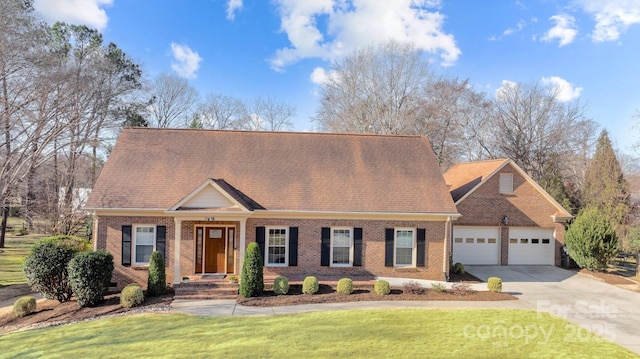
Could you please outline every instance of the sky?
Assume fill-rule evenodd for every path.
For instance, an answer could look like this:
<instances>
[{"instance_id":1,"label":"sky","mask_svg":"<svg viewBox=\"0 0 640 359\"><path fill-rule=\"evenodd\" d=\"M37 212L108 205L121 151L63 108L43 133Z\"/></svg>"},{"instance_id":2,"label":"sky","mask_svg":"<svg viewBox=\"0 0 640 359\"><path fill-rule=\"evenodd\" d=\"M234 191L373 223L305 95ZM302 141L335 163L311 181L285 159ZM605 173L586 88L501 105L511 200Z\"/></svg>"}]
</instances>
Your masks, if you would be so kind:
<instances>
[{"instance_id":1,"label":"sky","mask_svg":"<svg viewBox=\"0 0 640 359\"><path fill-rule=\"evenodd\" d=\"M640 109L640 0L259 0L35 0L34 7L46 20L88 25L102 31L105 43L114 42L144 68L149 79L163 72L173 72L187 79L202 95L216 93L247 99L258 97L276 97L296 107L298 112L293 120L295 131L313 131L319 127L312 121L318 102L318 89L331 67L331 62L359 47L383 43L393 39L412 42L430 62L432 70L446 76L469 80L474 89L493 98L500 87L513 82L540 82L557 86L561 101L579 101L586 106L586 115L608 130L612 141L621 150L627 153L640 136L640 128L634 128L634 116Z\"/></svg>"}]
</instances>

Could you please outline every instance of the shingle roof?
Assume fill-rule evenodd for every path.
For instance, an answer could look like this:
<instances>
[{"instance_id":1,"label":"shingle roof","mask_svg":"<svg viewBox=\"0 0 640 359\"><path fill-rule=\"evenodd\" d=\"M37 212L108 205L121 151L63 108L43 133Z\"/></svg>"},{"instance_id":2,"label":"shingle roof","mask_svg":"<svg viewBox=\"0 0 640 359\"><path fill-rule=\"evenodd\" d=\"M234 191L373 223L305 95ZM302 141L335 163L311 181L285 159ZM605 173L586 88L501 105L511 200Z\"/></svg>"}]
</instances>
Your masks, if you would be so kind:
<instances>
[{"instance_id":1,"label":"shingle roof","mask_svg":"<svg viewBox=\"0 0 640 359\"><path fill-rule=\"evenodd\" d=\"M507 159L497 159L495 160L477 161L473 162L459 163L451 167L444 175L445 182L449 187L450 192L454 202L456 202L481 183L485 179L509 160Z\"/></svg>"},{"instance_id":2,"label":"shingle roof","mask_svg":"<svg viewBox=\"0 0 640 359\"><path fill-rule=\"evenodd\" d=\"M114 208L169 209L207 180L214 179L225 191L253 209L262 208L269 210L361 212L416 213L457 213L435 159L429 142L425 137L308 133L229 131L173 129L149 129L138 128L123 130L88 200L87 208Z\"/></svg>"}]
</instances>

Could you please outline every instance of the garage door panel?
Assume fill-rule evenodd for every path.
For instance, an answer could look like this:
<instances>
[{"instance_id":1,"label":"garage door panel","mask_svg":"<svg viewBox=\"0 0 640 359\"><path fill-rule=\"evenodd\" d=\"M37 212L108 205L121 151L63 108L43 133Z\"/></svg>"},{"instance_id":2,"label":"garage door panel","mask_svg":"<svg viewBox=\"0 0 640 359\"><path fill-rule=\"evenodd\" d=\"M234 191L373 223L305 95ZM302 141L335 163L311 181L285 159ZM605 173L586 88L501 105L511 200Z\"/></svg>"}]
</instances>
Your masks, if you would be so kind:
<instances>
[{"instance_id":1,"label":"garage door panel","mask_svg":"<svg viewBox=\"0 0 640 359\"><path fill-rule=\"evenodd\" d=\"M453 232L454 236L453 245L453 263L459 262L465 265L494 265L499 264L499 237L500 231L498 227L474 227L454 226Z\"/></svg>"},{"instance_id":2,"label":"garage door panel","mask_svg":"<svg viewBox=\"0 0 640 359\"><path fill-rule=\"evenodd\" d=\"M509 228L509 255L508 264L513 265L553 265L555 261L554 254L555 247L554 230L549 228Z\"/></svg>"}]
</instances>

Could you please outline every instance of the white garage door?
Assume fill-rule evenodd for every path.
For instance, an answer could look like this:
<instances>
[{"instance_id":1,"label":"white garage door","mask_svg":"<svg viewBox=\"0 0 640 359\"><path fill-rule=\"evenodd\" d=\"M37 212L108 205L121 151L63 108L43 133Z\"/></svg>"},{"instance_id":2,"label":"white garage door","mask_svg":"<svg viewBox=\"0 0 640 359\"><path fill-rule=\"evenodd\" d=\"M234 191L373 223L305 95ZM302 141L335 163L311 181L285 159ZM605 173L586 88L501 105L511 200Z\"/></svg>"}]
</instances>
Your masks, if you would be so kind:
<instances>
[{"instance_id":1,"label":"white garage door","mask_svg":"<svg viewBox=\"0 0 640 359\"><path fill-rule=\"evenodd\" d=\"M509 241L508 264L513 265L554 265L554 260L555 248L554 229L542 228L509 228Z\"/></svg>"},{"instance_id":2,"label":"white garage door","mask_svg":"<svg viewBox=\"0 0 640 359\"><path fill-rule=\"evenodd\" d=\"M454 226L453 231L453 263L459 262L465 265L495 265L499 264L500 249L500 229L497 227L480 227Z\"/></svg>"}]
</instances>

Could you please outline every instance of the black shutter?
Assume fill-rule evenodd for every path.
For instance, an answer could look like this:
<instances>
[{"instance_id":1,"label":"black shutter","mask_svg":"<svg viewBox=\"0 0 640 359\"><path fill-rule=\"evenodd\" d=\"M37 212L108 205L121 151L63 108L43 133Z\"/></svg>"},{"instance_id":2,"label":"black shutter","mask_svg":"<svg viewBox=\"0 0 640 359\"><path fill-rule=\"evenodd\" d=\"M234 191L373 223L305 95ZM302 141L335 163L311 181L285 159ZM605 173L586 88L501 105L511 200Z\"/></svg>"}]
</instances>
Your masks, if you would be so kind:
<instances>
[{"instance_id":1,"label":"black shutter","mask_svg":"<svg viewBox=\"0 0 640 359\"><path fill-rule=\"evenodd\" d=\"M330 227L322 227L321 234L321 266L329 266L330 262Z\"/></svg>"},{"instance_id":2,"label":"black shutter","mask_svg":"<svg viewBox=\"0 0 640 359\"><path fill-rule=\"evenodd\" d=\"M354 228L354 244L353 242L354 247L353 251L354 255L353 260L353 266L362 266L362 250L363 246L362 235L362 228Z\"/></svg>"},{"instance_id":3,"label":"black shutter","mask_svg":"<svg viewBox=\"0 0 640 359\"><path fill-rule=\"evenodd\" d=\"M390 267L392 267L394 262L393 260L394 248L394 229L392 228L386 228L385 231L385 266Z\"/></svg>"},{"instance_id":4,"label":"black shutter","mask_svg":"<svg viewBox=\"0 0 640 359\"><path fill-rule=\"evenodd\" d=\"M131 239L132 231L132 225L123 225L122 228L122 248L121 253L122 257L121 264L125 266L131 266L131 253L132 237Z\"/></svg>"},{"instance_id":5,"label":"black shutter","mask_svg":"<svg viewBox=\"0 0 640 359\"><path fill-rule=\"evenodd\" d=\"M260 249L260 253L262 257L264 264L265 252L265 227L261 226L262 227L256 227L256 241Z\"/></svg>"},{"instance_id":6,"label":"black shutter","mask_svg":"<svg viewBox=\"0 0 640 359\"><path fill-rule=\"evenodd\" d=\"M289 230L289 259L288 266L297 266L298 258L298 227L290 227Z\"/></svg>"},{"instance_id":7,"label":"black shutter","mask_svg":"<svg viewBox=\"0 0 640 359\"><path fill-rule=\"evenodd\" d=\"M166 264L166 259L165 255L166 249L166 226L157 226L156 229L156 251L158 251L161 255Z\"/></svg>"},{"instance_id":8,"label":"black shutter","mask_svg":"<svg viewBox=\"0 0 640 359\"><path fill-rule=\"evenodd\" d=\"M426 230L423 228L418 228L417 231L417 251L416 266L425 266L426 262L425 263L426 245Z\"/></svg>"}]
</instances>

